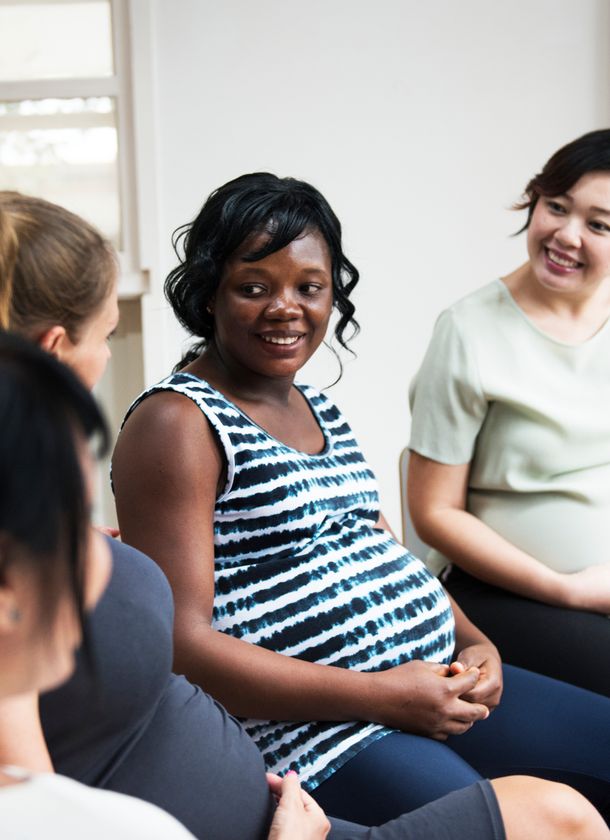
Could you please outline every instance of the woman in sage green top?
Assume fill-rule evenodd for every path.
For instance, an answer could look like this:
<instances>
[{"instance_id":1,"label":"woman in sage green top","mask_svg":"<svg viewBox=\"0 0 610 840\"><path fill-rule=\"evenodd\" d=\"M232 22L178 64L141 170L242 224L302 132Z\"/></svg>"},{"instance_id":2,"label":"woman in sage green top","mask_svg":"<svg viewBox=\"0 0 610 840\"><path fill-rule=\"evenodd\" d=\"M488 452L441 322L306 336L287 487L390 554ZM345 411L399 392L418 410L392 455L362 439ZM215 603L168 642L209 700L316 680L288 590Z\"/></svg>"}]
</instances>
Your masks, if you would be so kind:
<instances>
[{"instance_id":1,"label":"woman in sage green top","mask_svg":"<svg viewBox=\"0 0 610 840\"><path fill-rule=\"evenodd\" d=\"M429 349L411 388L412 428L410 443L409 504L418 534L433 548L428 562L437 573L444 569L445 584L470 617L495 641L506 661L610 696L610 480L610 129L589 133L557 151L525 190L528 261L508 276L494 281L448 308L438 319Z\"/></svg>"}]
</instances>

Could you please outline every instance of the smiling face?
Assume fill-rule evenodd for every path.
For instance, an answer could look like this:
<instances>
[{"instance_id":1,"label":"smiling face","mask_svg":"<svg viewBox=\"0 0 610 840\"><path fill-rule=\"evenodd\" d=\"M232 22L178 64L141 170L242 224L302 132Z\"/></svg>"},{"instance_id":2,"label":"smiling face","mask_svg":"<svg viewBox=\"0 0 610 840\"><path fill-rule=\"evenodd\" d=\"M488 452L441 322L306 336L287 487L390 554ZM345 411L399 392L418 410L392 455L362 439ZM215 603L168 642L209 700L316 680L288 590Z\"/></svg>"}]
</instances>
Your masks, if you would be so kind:
<instances>
[{"instance_id":1,"label":"smiling face","mask_svg":"<svg viewBox=\"0 0 610 840\"><path fill-rule=\"evenodd\" d=\"M226 368L235 372L250 372L273 378L292 378L314 353L324 338L333 304L331 257L327 245L320 232L309 230L280 250L254 262L244 261L244 256L263 247L269 235L263 233L249 238L225 264L220 286L212 305L215 323L214 345Z\"/></svg>"},{"instance_id":2,"label":"smiling face","mask_svg":"<svg viewBox=\"0 0 610 840\"><path fill-rule=\"evenodd\" d=\"M610 280L610 173L594 172L581 177L565 194L549 198L542 195L536 204L528 230L527 243L532 273L540 288L548 292L579 297L586 297L594 293L604 281Z\"/></svg>"}]
</instances>

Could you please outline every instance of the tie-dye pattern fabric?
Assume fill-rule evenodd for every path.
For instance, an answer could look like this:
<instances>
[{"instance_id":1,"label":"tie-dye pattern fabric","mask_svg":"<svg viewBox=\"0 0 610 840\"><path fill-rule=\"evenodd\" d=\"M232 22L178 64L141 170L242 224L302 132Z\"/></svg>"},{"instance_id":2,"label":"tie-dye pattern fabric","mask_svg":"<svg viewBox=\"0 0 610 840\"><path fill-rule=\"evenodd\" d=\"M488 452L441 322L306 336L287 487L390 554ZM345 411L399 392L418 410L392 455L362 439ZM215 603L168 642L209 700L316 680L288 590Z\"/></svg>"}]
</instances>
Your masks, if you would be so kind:
<instances>
[{"instance_id":1,"label":"tie-dye pattern fabric","mask_svg":"<svg viewBox=\"0 0 610 840\"><path fill-rule=\"evenodd\" d=\"M309 386L298 386L320 425L326 444L321 454L301 453L275 439L206 382L187 373L177 373L143 393L130 410L151 393L170 390L183 394L197 404L215 431L226 456L227 480L215 508L215 600L213 623L218 630L285 655L313 662L364 671L383 670L415 658L448 663L454 647L454 623L450 604L438 580L385 531L375 527L380 514L376 481L340 411L323 395ZM368 744L391 731L381 725L364 722L285 722L244 720L245 727L262 752L269 770L280 773L295 768L310 791Z\"/></svg>"}]
</instances>

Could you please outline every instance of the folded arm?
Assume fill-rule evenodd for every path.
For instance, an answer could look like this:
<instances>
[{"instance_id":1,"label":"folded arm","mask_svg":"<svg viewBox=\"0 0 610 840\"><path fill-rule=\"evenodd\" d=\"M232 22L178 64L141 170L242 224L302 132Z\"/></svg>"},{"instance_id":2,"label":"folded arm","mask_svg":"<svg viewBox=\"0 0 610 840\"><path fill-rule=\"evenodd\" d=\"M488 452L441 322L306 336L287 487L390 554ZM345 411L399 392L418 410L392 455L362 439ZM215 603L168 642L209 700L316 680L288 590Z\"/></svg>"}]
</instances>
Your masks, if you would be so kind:
<instances>
[{"instance_id":1,"label":"folded arm","mask_svg":"<svg viewBox=\"0 0 610 840\"><path fill-rule=\"evenodd\" d=\"M518 548L466 510L467 489L470 464L452 465L442 464L412 451L409 462L408 491L409 509L416 529L421 539L470 574L490 584L504 588L517 594L553 605L605 612L610 611L610 566L591 567L583 573L565 574L557 572Z\"/></svg>"}]
</instances>

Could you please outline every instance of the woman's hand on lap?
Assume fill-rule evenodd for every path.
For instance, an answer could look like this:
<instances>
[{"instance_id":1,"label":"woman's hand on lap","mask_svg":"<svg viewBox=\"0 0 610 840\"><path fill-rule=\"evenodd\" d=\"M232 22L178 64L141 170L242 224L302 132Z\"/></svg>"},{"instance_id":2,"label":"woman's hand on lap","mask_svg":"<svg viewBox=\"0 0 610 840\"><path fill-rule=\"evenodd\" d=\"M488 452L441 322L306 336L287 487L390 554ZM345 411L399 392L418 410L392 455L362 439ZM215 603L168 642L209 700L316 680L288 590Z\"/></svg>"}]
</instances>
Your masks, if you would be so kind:
<instances>
[{"instance_id":1,"label":"woman's hand on lap","mask_svg":"<svg viewBox=\"0 0 610 840\"><path fill-rule=\"evenodd\" d=\"M462 699L475 703L483 704L491 711L500 703L503 687L503 676L501 659L496 648L489 644L482 643L468 646L461 650L455 662L451 663L450 670L453 675L461 674L473 667L479 670L479 680L473 689L462 695Z\"/></svg>"},{"instance_id":2,"label":"woman's hand on lap","mask_svg":"<svg viewBox=\"0 0 610 840\"><path fill-rule=\"evenodd\" d=\"M278 803L270 829L268 840L323 840L327 835L330 829L330 824L323 811L311 796L301 788L297 774L290 772L282 778L272 773L267 773L267 779L270 789L277 799Z\"/></svg>"},{"instance_id":3,"label":"woman's hand on lap","mask_svg":"<svg viewBox=\"0 0 610 840\"><path fill-rule=\"evenodd\" d=\"M448 666L436 663L415 660L375 674L377 684L383 687L381 695L377 695L378 705L369 718L391 727L444 741L449 735L459 735L469 730L476 721L485 719L489 714L488 706L462 699L474 690L480 679L479 667L470 667L462 673L453 675Z\"/></svg>"}]
</instances>

